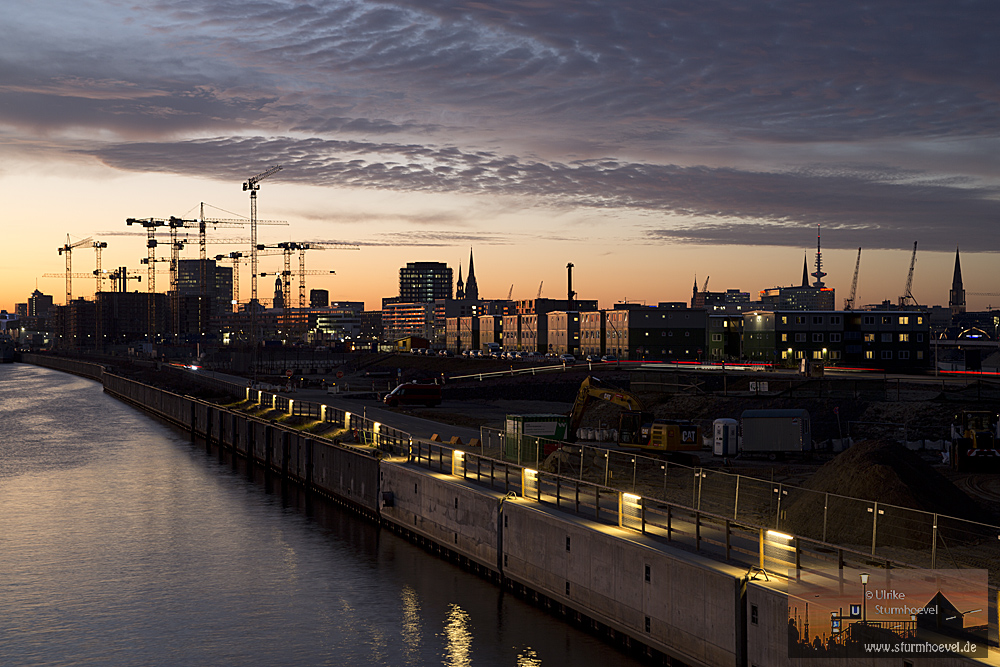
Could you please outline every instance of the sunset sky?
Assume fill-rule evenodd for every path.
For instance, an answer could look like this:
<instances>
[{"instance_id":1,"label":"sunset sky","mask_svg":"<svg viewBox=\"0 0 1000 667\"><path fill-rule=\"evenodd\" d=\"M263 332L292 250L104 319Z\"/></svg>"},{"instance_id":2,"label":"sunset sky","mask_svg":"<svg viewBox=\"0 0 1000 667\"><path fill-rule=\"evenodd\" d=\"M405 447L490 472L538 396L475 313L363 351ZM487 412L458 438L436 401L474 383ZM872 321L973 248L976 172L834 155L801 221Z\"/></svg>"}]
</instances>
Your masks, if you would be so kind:
<instances>
[{"instance_id":1,"label":"sunset sky","mask_svg":"<svg viewBox=\"0 0 1000 667\"><path fill-rule=\"evenodd\" d=\"M464 272L473 247L481 297L524 298L566 295L565 263L573 262L578 296L602 302L690 300L692 282L711 275L709 289L759 290L799 282L805 254L813 271L817 222L823 226L824 268L841 304L850 287L858 246L863 246L858 303L896 300L903 290L914 240L919 246L912 294L923 304L946 304L957 244L968 292L1000 293L997 265L1000 211L1000 5L994 1L775 2L496 0L487 3L434 0L235 2L219 0L1 2L5 10L0 29L0 219L6 236L0 252L0 307L10 310L37 286L63 303L64 280L41 275L65 270L57 247L89 236L108 242L103 266L140 269L146 240L124 224L125 217L195 217L200 201L218 218L250 215L242 181L279 163L284 169L260 185L259 216L288 221L288 227L260 227L261 241L334 241L358 244L359 251L331 250L308 255L308 268L338 272L309 282L337 299L363 300L370 309L398 291L398 268L409 261L442 261ZM94 251L74 252L74 272L93 271ZM73 295L91 297L94 280L76 279ZM1000 304L998 296L969 297L970 309ZM216 238L249 237L249 229L218 229ZM261 271L280 269L280 258L262 258ZM261 281L261 296L270 296L272 279ZM249 273L243 273L241 296L249 295ZM211 255L241 248L211 245ZM193 243L183 256L198 257Z\"/></svg>"}]
</instances>

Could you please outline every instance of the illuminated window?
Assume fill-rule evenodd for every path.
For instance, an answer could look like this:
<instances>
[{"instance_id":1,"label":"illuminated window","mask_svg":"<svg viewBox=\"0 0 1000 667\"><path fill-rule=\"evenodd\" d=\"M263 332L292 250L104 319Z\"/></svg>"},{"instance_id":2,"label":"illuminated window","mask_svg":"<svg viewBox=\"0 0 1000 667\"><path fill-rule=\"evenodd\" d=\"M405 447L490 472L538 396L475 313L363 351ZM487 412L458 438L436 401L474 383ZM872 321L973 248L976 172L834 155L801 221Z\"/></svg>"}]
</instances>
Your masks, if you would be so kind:
<instances>
[{"instance_id":1,"label":"illuminated window","mask_svg":"<svg viewBox=\"0 0 1000 667\"><path fill-rule=\"evenodd\" d=\"M909 342L909 338L910 338L908 333L902 333L900 334L899 335L899 342Z\"/></svg>"},{"instance_id":2,"label":"illuminated window","mask_svg":"<svg viewBox=\"0 0 1000 667\"><path fill-rule=\"evenodd\" d=\"M869 359L869 360L873 359L873 351L869 350L865 350L865 359Z\"/></svg>"},{"instance_id":3,"label":"illuminated window","mask_svg":"<svg viewBox=\"0 0 1000 667\"><path fill-rule=\"evenodd\" d=\"M909 323L909 317L907 316L900 316L899 319L899 324L902 325L908 325Z\"/></svg>"},{"instance_id":4,"label":"illuminated window","mask_svg":"<svg viewBox=\"0 0 1000 667\"><path fill-rule=\"evenodd\" d=\"M867 342L874 342L875 338L875 334L873 333L865 333L864 336L864 341Z\"/></svg>"},{"instance_id":5,"label":"illuminated window","mask_svg":"<svg viewBox=\"0 0 1000 667\"><path fill-rule=\"evenodd\" d=\"M781 341L783 342L787 342L787 334L783 333L782 335L781 333Z\"/></svg>"}]
</instances>

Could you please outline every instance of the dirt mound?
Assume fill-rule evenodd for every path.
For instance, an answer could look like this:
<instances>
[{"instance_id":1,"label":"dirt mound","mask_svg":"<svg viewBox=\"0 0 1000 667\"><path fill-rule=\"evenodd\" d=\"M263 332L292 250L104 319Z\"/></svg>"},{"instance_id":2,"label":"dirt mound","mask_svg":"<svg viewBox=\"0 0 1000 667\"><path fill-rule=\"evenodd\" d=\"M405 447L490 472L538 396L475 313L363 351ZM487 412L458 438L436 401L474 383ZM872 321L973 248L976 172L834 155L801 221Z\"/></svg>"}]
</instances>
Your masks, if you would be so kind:
<instances>
[{"instance_id":1,"label":"dirt mound","mask_svg":"<svg viewBox=\"0 0 1000 667\"><path fill-rule=\"evenodd\" d=\"M989 522L991 518L976 503L918 455L895 442L872 440L858 443L821 467L802 490L791 489L782 506L782 526L798 534L831 542L862 545L870 549L874 531L879 546L914 548L929 548L933 513L974 521ZM873 505L879 503L877 518ZM898 508L908 508L922 512L913 512Z\"/></svg>"}]
</instances>

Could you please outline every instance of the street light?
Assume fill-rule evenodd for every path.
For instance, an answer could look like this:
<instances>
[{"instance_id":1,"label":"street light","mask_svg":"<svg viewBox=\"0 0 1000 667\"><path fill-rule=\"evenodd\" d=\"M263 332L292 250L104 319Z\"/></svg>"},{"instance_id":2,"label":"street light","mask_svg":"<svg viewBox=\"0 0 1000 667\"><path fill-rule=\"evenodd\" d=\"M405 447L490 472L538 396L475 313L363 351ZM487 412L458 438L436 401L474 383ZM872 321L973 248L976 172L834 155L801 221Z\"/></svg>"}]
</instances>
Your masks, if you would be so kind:
<instances>
[{"instance_id":1,"label":"street light","mask_svg":"<svg viewBox=\"0 0 1000 667\"><path fill-rule=\"evenodd\" d=\"M863 585L863 625L867 626L866 615L866 608L867 592L866 590L869 577L869 573L861 573L860 575L861 581Z\"/></svg>"}]
</instances>

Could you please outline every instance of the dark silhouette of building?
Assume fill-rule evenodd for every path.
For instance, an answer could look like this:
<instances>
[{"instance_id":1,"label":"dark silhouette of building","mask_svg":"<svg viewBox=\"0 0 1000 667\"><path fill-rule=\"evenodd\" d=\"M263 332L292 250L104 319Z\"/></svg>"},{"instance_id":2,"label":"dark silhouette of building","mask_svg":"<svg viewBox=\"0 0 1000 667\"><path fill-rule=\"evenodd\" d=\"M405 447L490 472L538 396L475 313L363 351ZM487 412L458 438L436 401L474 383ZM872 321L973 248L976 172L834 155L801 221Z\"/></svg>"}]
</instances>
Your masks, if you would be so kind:
<instances>
[{"instance_id":1,"label":"dark silhouette of building","mask_svg":"<svg viewBox=\"0 0 1000 667\"><path fill-rule=\"evenodd\" d=\"M47 317L54 304L53 297L42 293L37 289L32 292L29 298L27 305L27 317Z\"/></svg>"},{"instance_id":2,"label":"dark silhouette of building","mask_svg":"<svg viewBox=\"0 0 1000 667\"><path fill-rule=\"evenodd\" d=\"M326 308L329 304L329 293L327 290L319 289L310 289L310 308Z\"/></svg>"},{"instance_id":3,"label":"dark silhouette of building","mask_svg":"<svg viewBox=\"0 0 1000 667\"><path fill-rule=\"evenodd\" d=\"M474 270L474 265L472 249L470 247L470 255L468 279L465 286L464 297L466 300L479 301L479 292L476 278Z\"/></svg>"},{"instance_id":4,"label":"dark silhouette of building","mask_svg":"<svg viewBox=\"0 0 1000 667\"><path fill-rule=\"evenodd\" d=\"M399 270L399 301L405 303L425 303L432 302L437 299L450 299L452 295L452 270L446 264L438 262L412 262ZM459 290L461 290L461 277L459 277Z\"/></svg>"},{"instance_id":5,"label":"dark silhouette of building","mask_svg":"<svg viewBox=\"0 0 1000 667\"><path fill-rule=\"evenodd\" d=\"M958 247L956 247L956 254L952 287L949 293L949 306L951 311L952 319L966 312L966 296L963 284Z\"/></svg>"},{"instance_id":6,"label":"dark silhouette of building","mask_svg":"<svg viewBox=\"0 0 1000 667\"><path fill-rule=\"evenodd\" d=\"M272 307L276 309L281 309L285 307L284 297L280 278L275 278L275 286Z\"/></svg>"}]
</instances>

